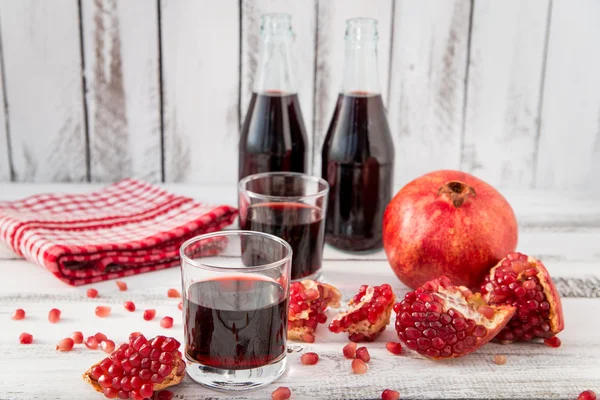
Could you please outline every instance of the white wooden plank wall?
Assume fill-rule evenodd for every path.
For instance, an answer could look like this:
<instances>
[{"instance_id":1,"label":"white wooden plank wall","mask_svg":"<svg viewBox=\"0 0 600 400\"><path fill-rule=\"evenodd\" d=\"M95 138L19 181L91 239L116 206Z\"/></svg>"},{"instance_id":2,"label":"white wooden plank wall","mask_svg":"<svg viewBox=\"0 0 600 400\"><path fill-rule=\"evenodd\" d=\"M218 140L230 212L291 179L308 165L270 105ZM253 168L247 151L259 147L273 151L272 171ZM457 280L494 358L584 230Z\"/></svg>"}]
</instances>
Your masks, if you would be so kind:
<instances>
[{"instance_id":1,"label":"white wooden plank wall","mask_svg":"<svg viewBox=\"0 0 600 400\"><path fill-rule=\"evenodd\" d=\"M309 136L312 172L319 175L321 147L340 87L343 67L345 19L356 16L371 16L379 20L379 63L381 84L396 149L396 188L421 174L437 168L461 168L501 187L600 190L600 101L600 49L598 45L600 6L596 0L493 1L489 0L305 0L153 0L56 0L51 3L32 0L0 0L1 73L0 88L0 181L113 181L129 175L155 181L232 185L236 182L238 130L248 106L258 54L260 15L269 12L290 12L296 34L294 51L300 101Z\"/></svg>"}]
</instances>

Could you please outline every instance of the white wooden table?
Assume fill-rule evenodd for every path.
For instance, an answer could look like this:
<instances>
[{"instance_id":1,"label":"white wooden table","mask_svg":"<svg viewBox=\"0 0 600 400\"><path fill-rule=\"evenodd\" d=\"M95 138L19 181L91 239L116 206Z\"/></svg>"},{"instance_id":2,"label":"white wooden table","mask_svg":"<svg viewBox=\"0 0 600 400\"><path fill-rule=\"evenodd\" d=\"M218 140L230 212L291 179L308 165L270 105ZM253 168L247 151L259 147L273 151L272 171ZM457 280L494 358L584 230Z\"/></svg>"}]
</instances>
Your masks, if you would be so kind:
<instances>
[{"instance_id":1,"label":"white wooden table","mask_svg":"<svg viewBox=\"0 0 600 400\"><path fill-rule=\"evenodd\" d=\"M582 390L591 389L600 394L600 210L600 194L504 191L517 214L521 226L519 249L544 261L562 293L566 328L560 335L563 345L557 350L538 343L506 345L490 344L462 359L434 362L409 351L394 357L385 350L385 341L398 340L390 327L376 343L368 345L372 358L367 374L360 376L351 374L350 361L343 357L341 350L347 337L329 333L325 326L320 326L315 344L290 343L289 370L280 381L264 389L240 394L237 399L266 399L277 386L291 387L294 399L377 399L385 388L399 390L403 398L532 398L575 399ZM182 341L183 332L178 300L166 298L167 289L181 287L178 268L128 278L129 291L120 292L113 281L92 285L100 292L97 299L86 298L86 287L69 287L38 266L21 260L5 249L0 251L0 400L41 399L88 399L103 398L80 379L87 367L105 356L101 351L90 351L81 344L69 353L58 353L54 347L60 339L79 329L87 336L101 331L117 342L125 341L131 331L141 331L148 336L159 334L173 335ZM388 265L383 252L362 256L352 256L327 248L325 252L324 273L327 280L339 287L347 300L362 283L372 284L391 283L397 295L402 296L407 288L396 279ZM98 185L43 185L2 183L0 187L0 200L8 200L46 191L83 192L95 189ZM207 202L236 204L235 188L206 188L166 185L169 189ZM232 399L235 394L214 392L195 384L187 376L183 383L173 389L177 399ZM298 357L304 351L315 351L321 356L317 366L302 366ZM94 316L94 308L100 304L113 306L111 317L103 319ZM49 324L46 315L53 306L62 310L61 322ZM166 315L172 316L176 323L171 330L161 329L159 319ZM18 336L23 331L33 334L34 344L20 346ZM158 317L147 323L141 317L145 308L156 308ZM16 308L26 309L26 320L14 321L9 317ZM122 303L127 300L135 301L137 309L132 315L123 309ZM493 363L494 354L506 354L509 358L505 365L499 366Z\"/></svg>"}]
</instances>

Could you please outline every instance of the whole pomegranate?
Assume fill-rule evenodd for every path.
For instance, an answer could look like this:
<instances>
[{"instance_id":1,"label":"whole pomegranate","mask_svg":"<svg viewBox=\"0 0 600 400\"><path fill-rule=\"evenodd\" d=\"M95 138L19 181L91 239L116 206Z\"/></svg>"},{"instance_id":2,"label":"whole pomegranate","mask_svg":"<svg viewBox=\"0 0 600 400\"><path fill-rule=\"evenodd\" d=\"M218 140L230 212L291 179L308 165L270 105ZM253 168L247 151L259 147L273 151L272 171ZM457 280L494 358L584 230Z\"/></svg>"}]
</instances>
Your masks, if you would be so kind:
<instances>
[{"instance_id":1,"label":"whole pomegranate","mask_svg":"<svg viewBox=\"0 0 600 400\"><path fill-rule=\"evenodd\" d=\"M394 197L385 211L383 223L383 243L390 264L399 279L413 289L441 275L449 277L454 284L476 289L492 267L507 254L515 250L518 236L515 214L506 199L494 187L467 173L450 170L440 170L423 175L404 186Z\"/></svg>"}]
</instances>

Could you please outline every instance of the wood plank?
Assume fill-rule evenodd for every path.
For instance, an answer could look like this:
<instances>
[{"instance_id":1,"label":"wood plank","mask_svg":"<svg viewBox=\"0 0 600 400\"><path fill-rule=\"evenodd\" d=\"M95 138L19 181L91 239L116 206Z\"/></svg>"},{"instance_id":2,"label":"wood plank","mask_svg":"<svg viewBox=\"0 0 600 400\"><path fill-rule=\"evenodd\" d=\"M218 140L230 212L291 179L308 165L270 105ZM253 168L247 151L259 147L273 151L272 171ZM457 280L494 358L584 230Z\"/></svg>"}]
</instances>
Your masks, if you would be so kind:
<instances>
[{"instance_id":1,"label":"wood plank","mask_svg":"<svg viewBox=\"0 0 600 400\"><path fill-rule=\"evenodd\" d=\"M354 17L370 17L378 20L378 32L379 36L378 49L379 76L384 102L387 106L389 75L389 67L392 25L392 0L382 0L375 2L367 0L321 0L318 4L318 22L316 42L315 100L313 122L314 137L313 146L313 174L321 176L321 150L341 87L344 70L344 64L346 19Z\"/></svg>"},{"instance_id":2,"label":"wood plank","mask_svg":"<svg viewBox=\"0 0 600 400\"><path fill-rule=\"evenodd\" d=\"M7 182L11 180L10 150L9 139L9 133L7 130L7 118L8 120L6 105L4 95L5 92L4 87L4 74L2 58L2 48L0 42L0 182Z\"/></svg>"},{"instance_id":3,"label":"wood plank","mask_svg":"<svg viewBox=\"0 0 600 400\"><path fill-rule=\"evenodd\" d=\"M466 0L440 1L419 1L401 0L396 2L394 18L394 32L391 69L391 82L389 106L389 119L396 152L395 182L398 188L415 178L429 171L443 168L456 169L460 166L463 119L463 109L468 48L470 3Z\"/></svg>"},{"instance_id":4,"label":"wood plank","mask_svg":"<svg viewBox=\"0 0 600 400\"><path fill-rule=\"evenodd\" d=\"M540 93L545 56L549 1L524 2L517 0L498 2L488 0L474 2L467 91L463 153L461 168L494 185L513 187L532 187L535 170L536 142L538 130Z\"/></svg>"},{"instance_id":5,"label":"wood plank","mask_svg":"<svg viewBox=\"0 0 600 400\"><path fill-rule=\"evenodd\" d=\"M92 181L110 182L127 177L138 177L154 182L162 181L160 109L158 19L157 3L143 0L120 2L113 0L82 0L82 15L86 82L87 86L87 107L90 148L90 173Z\"/></svg>"},{"instance_id":6,"label":"wood plank","mask_svg":"<svg viewBox=\"0 0 600 400\"><path fill-rule=\"evenodd\" d=\"M600 26L597 22L600 17L600 3L593 0L579 0L566 2L558 1L552 3L548 50L543 93L540 133L535 186L539 187L552 188L563 188L600 189L600 181L597 176L600 171L600 90L600 73L600 49L597 44L600 33Z\"/></svg>"},{"instance_id":7,"label":"wood plank","mask_svg":"<svg viewBox=\"0 0 600 400\"><path fill-rule=\"evenodd\" d=\"M171 182L181 182L211 184L233 184L237 182L239 114L239 70L240 66L239 21L239 0L224 0L220 2L165 0L161 2L163 86L165 180Z\"/></svg>"},{"instance_id":8,"label":"wood plank","mask_svg":"<svg viewBox=\"0 0 600 400\"><path fill-rule=\"evenodd\" d=\"M241 62L240 123L244 121L252 92L259 55L261 15L265 13L286 13L292 15L292 27L295 34L295 39L293 45L293 65L298 91L298 95L308 136L309 166L311 165L312 132L313 98L315 51L314 43L316 24L316 0L309 0L300 2L291 0L242 0L242 23L241 46L242 58Z\"/></svg>"},{"instance_id":9,"label":"wood plank","mask_svg":"<svg viewBox=\"0 0 600 400\"><path fill-rule=\"evenodd\" d=\"M1 0L0 5L0 21L2 32L6 101L10 110L11 147L15 181L85 181L87 174L85 128L83 101L78 5L76 0L59 0L51 2Z\"/></svg>"}]
</instances>

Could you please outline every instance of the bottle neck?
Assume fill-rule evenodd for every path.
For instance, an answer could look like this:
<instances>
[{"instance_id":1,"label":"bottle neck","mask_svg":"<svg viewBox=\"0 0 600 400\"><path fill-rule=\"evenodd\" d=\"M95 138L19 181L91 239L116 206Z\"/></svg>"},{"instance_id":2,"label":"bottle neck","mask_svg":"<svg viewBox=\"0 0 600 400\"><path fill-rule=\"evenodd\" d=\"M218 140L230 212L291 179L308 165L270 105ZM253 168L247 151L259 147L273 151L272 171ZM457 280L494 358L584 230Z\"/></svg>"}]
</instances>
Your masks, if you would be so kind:
<instances>
[{"instance_id":1,"label":"bottle neck","mask_svg":"<svg viewBox=\"0 0 600 400\"><path fill-rule=\"evenodd\" d=\"M260 53L253 88L253 92L261 94L292 94L297 92L296 81L293 71L292 58L292 46L293 36L290 34L282 35L266 35L262 37L260 48Z\"/></svg>"},{"instance_id":2,"label":"bottle neck","mask_svg":"<svg viewBox=\"0 0 600 400\"><path fill-rule=\"evenodd\" d=\"M372 95L381 93L379 81L379 76L377 50L377 38L364 38L362 39L346 38L345 63L345 67L342 88L342 94L367 94Z\"/></svg>"}]
</instances>

